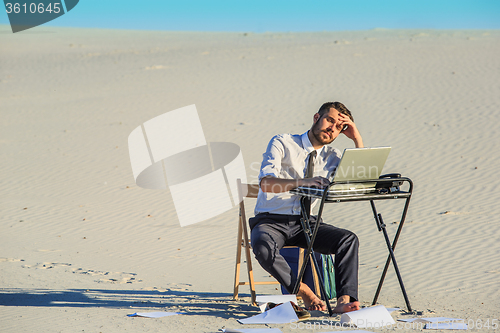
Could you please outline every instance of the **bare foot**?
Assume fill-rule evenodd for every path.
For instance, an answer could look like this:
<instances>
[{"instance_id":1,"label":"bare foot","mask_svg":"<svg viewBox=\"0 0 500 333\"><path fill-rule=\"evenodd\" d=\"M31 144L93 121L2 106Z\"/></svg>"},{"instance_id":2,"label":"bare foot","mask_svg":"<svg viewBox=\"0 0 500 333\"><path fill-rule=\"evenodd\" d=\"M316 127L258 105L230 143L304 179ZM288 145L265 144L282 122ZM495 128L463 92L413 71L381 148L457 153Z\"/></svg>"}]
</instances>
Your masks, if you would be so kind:
<instances>
[{"instance_id":1,"label":"bare foot","mask_svg":"<svg viewBox=\"0 0 500 333\"><path fill-rule=\"evenodd\" d=\"M308 310L313 310L324 311L326 310L326 306L324 302L317 297L307 285L301 282L299 290L298 295L301 296L304 302L305 308Z\"/></svg>"},{"instance_id":2,"label":"bare foot","mask_svg":"<svg viewBox=\"0 0 500 333\"><path fill-rule=\"evenodd\" d=\"M348 312L355 311L360 309L360 302L358 301L350 302L350 296L348 295L344 295L337 298L337 304L335 308L333 310L334 313L343 313Z\"/></svg>"}]
</instances>

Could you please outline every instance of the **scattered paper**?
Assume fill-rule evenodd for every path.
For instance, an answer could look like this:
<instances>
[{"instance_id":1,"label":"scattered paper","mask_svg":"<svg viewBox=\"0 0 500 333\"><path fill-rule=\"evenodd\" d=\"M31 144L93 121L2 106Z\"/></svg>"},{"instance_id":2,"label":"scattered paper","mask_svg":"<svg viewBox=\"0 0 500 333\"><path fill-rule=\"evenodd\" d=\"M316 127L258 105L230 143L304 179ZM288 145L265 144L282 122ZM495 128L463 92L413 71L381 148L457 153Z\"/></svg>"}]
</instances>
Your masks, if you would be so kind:
<instances>
[{"instance_id":1,"label":"scattered paper","mask_svg":"<svg viewBox=\"0 0 500 333\"><path fill-rule=\"evenodd\" d=\"M222 332L225 333L281 333L283 332L279 329L275 328L265 328L263 329L259 328L255 329L251 328L253 329L222 329Z\"/></svg>"},{"instance_id":2,"label":"scattered paper","mask_svg":"<svg viewBox=\"0 0 500 333\"><path fill-rule=\"evenodd\" d=\"M395 324L395 322L386 308L382 304L377 306L364 308L359 310L346 313L341 315L341 324L347 324L354 325L359 328L366 328L371 327L378 328L382 328L386 326Z\"/></svg>"},{"instance_id":3,"label":"scattered paper","mask_svg":"<svg viewBox=\"0 0 500 333\"><path fill-rule=\"evenodd\" d=\"M337 331L321 332L324 333L340 333L344 332L355 333L374 333L374 332L362 330L350 330L346 331Z\"/></svg>"},{"instance_id":4,"label":"scattered paper","mask_svg":"<svg viewBox=\"0 0 500 333\"><path fill-rule=\"evenodd\" d=\"M401 310L401 308L386 308L389 313L391 313L395 311Z\"/></svg>"},{"instance_id":5,"label":"scattered paper","mask_svg":"<svg viewBox=\"0 0 500 333\"><path fill-rule=\"evenodd\" d=\"M455 330L466 330L468 329L467 324L459 322L445 323L439 323L435 322L437 323L427 323L424 328L425 329L437 329L442 330L440 329L446 330L450 330L448 329Z\"/></svg>"},{"instance_id":6,"label":"scattered paper","mask_svg":"<svg viewBox=\"0 0 500 333\"><path fill-rule=\"evenodd\" d=\"M242 324L284 324L289 323L293 320L298 321L298 318L290 302L286 302L269 310L257 315L248 318L242 319L237 320Z\"/></svg>"},{"instance_id":7,"label":"scattered paper","mask_svg":"<svg viewBox=\"0 0 500 333\"><path fill-rule=\"evenodd\" d=\"M260 295L256 297L256 301L262 313L263 312L264 312L268 303L271 302L277 304L283 303L291 301L297 304L297 302L296 295L292 294L293 295Z\"/></svg>"},{"instance_id":8,"label":"scattered paper","mask_svg":"<svg viewBox=\"0 0 500 333\"><path fill-rule=\"evenodd\" d=\"M146 312L144 313L138 313L130 314L127 316L132 317L138 317L155 318L159 318L167 316L171 316L181 314L185 314L182 312Z\"/></svg>"},{"instance_id":9,"label":"scattered paper","mask_svg":"<svg viewBox=\"0 0 500 333\"><path fill-rule=\"evenodd\" d=\"M429 318L414 318L402 319L398 319L398 321L408 322L413 323L411 322L420 323L428 323L447 322L457 322L464 321L464 319L455 318L439 317L433 317Z\"/></svg>"}]
</instances>

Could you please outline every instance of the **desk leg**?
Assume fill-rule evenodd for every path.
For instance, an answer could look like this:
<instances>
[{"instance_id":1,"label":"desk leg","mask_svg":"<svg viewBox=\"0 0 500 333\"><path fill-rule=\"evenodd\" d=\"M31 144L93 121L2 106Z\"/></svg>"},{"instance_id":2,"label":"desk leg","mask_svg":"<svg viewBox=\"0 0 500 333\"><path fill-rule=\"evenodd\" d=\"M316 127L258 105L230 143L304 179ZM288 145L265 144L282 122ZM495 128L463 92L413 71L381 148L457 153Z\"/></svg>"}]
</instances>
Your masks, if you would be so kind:
<instances>
[{"instance_id":1,"label":"desk leg","mask_svg":"<svg viewBox=\"0 0 500 333\"><path fill-rule=\"evenodd\" d=\"M322 210L320 209L316 223L314 232L311 235L310 222L309 224L310 218L309 214L303 214L303 218L301 219L301 223L308 247L306 254L298 275L296 284L293 291L294 294L297 294L299 290L301 281L305 272L306 266L310 257L312 257L312 262L315 268L318 273L318 276L321 294L325 301L330 317L333 315L333 311L327 295L325 289L323 279L319 272L320 272L319 266L313 252L313 245L320 223L319 223L321 216ZM303 200L301 200L301 207L303 212L305 211L303 203Z\"/></svg>"},{"instance_id":2,"label":"desk leg","mask_svg":"<svg viewBox=\"0 0 500 333\"><path fill-rule=\"evenodd\" d=\"M381 214L377 214L377 212L373 200L370 201L374 215L379 231L383 231L384 236L389 252L389 256L387 260L373 301L371 305L375 305L377 300L389 266L391 259L392 259L401 289L409 312L412 311L410 303L405 289L401 275L395 258L394 251L398 239L403 225L409 203L409 197L406 202L401 221L394 240L393 244L391 245Z\"/></svg>"}]
</instances>

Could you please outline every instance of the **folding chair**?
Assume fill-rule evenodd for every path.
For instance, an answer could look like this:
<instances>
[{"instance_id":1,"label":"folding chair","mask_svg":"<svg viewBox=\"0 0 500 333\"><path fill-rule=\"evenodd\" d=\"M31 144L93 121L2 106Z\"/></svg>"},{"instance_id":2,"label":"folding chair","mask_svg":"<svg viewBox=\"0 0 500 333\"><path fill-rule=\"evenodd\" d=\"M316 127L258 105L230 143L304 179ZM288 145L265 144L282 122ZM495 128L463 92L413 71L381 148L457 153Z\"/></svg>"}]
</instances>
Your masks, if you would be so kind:
<instances>
[{"instance_id":1,"label":"folding chair","mask_svg":"<svg viewBox=\"0 0 500 333\"><path fill-rule=\"evenodd\" d=\"M280 284L276 281L255 281L253 275L252 258L250 238L248 233L247 220L245 211L244 198L257 198L259 190L259 184L245 184L241 182L241 179L237 179L239 202L239 220L238 225L237 248L236 257L235 274L233 298L238 300L239 286L242 285L249 285L250 289L252 304L256 304L256 296L255 285L263 285ZM245 253L248 275L248 282L240 281L240 272L242 248L245 248ZM313 274L316 294L320 295L319 281L315 267L313 265ZM305 251L301 247L299 257L299 268L302 266Z\"/></svg>"}]
</instances>

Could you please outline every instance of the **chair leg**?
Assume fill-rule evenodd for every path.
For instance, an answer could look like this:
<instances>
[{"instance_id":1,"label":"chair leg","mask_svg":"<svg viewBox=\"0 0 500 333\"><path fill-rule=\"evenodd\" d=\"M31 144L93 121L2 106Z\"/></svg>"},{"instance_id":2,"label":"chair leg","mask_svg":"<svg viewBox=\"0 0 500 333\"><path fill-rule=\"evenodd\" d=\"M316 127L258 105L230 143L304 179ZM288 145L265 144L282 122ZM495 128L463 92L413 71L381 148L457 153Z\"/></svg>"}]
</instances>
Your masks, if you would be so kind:
<instances>
[{"instance_id":1,"label":"chair leg","mask_svg":"<svg viewBox=\"0 0 500 333\"><path fill-rule=\"evenodd\" d=\"M234 286L233 299L237 300L238 299L238 295L240 282L240 273L242 245L243 238L242 237L243 232L242 231L242 227L241 214L238 225L237 250L236 256L235 275Z\"/></svg>"},{"instance_id":2,"label":"chair leg","mask_svg":"<svg viewBox=\"0 0 500 333\"><path fill-rule=\"evenodd\" d=\"M311 265L312 269L313 278L314 284L314 292L320 299L321 297L321 291L320 291L318 275L316 269L314 265ZM298 266L299 270L302 267L304 259L305 254L305 250L303 248L299 248L299 255ZM312 264L312 253L310 257L310 261Z\"/></svg>"},{"instance_id":3,"label":"chair leg","mask_svg":"<svg viewBox=\"0 0 500 333\"><path fill-rule=\"evenodd\" d=\"M249 241L248 232L246 222L246 218L244 210L240 212L241 220L241 224L243 231L244 242L247 265L248 276L250 288L252 304L256 305L256 297L255 284L253 274L253 270L251 258L250 247L251 247Z\"/></svg>"},{"instance_id":4,"label":"chair leg","mask_svg":"<svg viewBox=\"0 0 500 333\"><path fill-rule=\"evenodd\" d=\"M312 269L315 291L314 291L317 297L318 296L321 300L321 292L319 284L318 272L317 271L315 265L311 265ZM313 262L312 255L314 254L311 254L310 260L311 264Z\"/></svg>"},{"instance_id":5,"label":"chair leg","mask_svg":"<svg viewBox=\"0 0 500 333\"><path fill-rule=\"evenodd\" d=\"M304 254L305 252L303 248L299 248L298 264L298 268L301 268L304 260Z\"/></svg>"}]
</instances>

